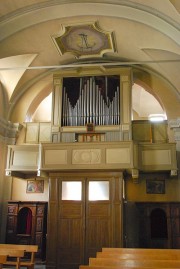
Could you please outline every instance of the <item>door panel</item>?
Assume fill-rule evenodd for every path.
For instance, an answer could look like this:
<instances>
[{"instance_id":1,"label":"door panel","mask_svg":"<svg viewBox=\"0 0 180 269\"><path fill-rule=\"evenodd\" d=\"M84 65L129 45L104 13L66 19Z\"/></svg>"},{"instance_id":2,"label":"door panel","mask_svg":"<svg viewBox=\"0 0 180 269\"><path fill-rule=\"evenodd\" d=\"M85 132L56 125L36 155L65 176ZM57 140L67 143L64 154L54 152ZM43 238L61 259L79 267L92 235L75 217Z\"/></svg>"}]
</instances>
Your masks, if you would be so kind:
<instances>
[{"instance_id":1,"label":"door panel","mask_svg":"<svg viewBox=\"0 0 180 269\"><path fill-rule=\"evenodd\" d=\"M63 268L65 265L67 268L67 264L71 264L71 269L74 264L80 265L82 258L81 250L82 252L82 221L78 219L69 219L67 220L61 220L60 228L59 230L58 247L59 245L58 252L58 267Z\"/></svg>"},{"instance_id":2,"label":"door panel","mask_svg":"<svg viewBox=\"0 0 180 269\"><path fill-rule=\"evenodd\" d=\"M66 203L66 202L61 201L59 220L58 231L58 264L58 268L77 268L81 263L83 259L83 240L84 236L83 221L83 217L82 202L74 202L74 201Z\"/></svg>"},{"instance_id":3,"label":"door panel","mask_svg":"<svg viewBox=\"0 0 180 269\"><path fill-rule=\"evenodd\" d=\"M89 257L95 257L97 251L100 251L104 247L117 247L121 246L122 229L121 222L122 186L122 180L119 176L111 177L106 174L103 178L102 176L92 178L84 177L63 176L58 178L58 186L57 213L57 230L50 229L56 241L56 249L54 248L53 252L57 258L52 261L57 264L55 269L78 269L79 265L88 264ZM53 267L47 261L47 265L48 269ZM68 189L71 184L72 186L72 192ZM54 222L52 218L50 222Z\"/></svg>"},{"instance_id":4,"label":"door panel","mask_svg":"<svg viewBox=\"0 0 180 269\"><path fill-rule=\"evenodd\" d=\"M82 262L84 258L84 202L82 199L82 186L85 184L80 180L72 181L71 179L67 180L67 179L59 182L60 184L60 195L59 208L58 217L59 215L58 224L58 243L57 262L58 268L68 268L72 269L74 268L78 268Z\"/></svg>"},{"instance_id":5,"label":"door panel","mask_svg":"<svg viewBox=\"0 0 180 269\"><path fill-rule=\"evenodd\" d=\"M86 263L88 263L88 259L91 257L95 257L97 251L99 251L103 248L101 247L107 247L111 245L112 239L112 232L111 221L106 218L102 218L96 217L97 218L91 217L89 217L87 222L86 231Z\"/></svg>"},{"instance_id":6,"label":"door panel","mask_svg":"<svg viewBox=\"0 0 180 269\"><path fill-rule=\"evenodd\" d=\"M111 183L110 179L103 180L101 181L95 178L96 179L87 179L87 188L86 211L86 232L85 236L86 240L85 259L85 263L88 263L89 257L95 257L97 251L101 251L102 247L109 246L112 244L113 231L112 226L112 210L111 187Z\"/></svg>"}]
</instances>

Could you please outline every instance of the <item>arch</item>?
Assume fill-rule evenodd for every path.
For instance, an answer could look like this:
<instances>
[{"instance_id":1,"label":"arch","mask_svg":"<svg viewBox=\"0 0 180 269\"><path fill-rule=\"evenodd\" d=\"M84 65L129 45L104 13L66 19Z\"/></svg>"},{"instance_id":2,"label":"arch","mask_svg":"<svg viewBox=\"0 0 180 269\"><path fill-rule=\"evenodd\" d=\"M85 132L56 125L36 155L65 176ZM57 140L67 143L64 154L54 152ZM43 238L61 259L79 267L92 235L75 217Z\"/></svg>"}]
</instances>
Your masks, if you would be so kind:
<instances>
[{"instance_id":1,"label":"arch","mask_svg":"<svg viewBox=\"0 0 180 269\"><path fill-rule=\"evenodd\" d=\"M44 99L48 97L48 96L52 91L51 87L47 87L41 91L34 99L31 103L27 111L26 115L26 119L28 119L25 121L31 121L33 115L37 109L38 107Z\"/></svg>"},{"instance_id":2,"label":"arch","mask_svg":"<svg viewBox=\"0 0 180 269\"><path fill-rule=\"evenodd\" d=\"M179 105L178 106L180 96L177 89L168 81L168 79L157 73L151 69L144 66L144 67L137 66L133 69L134 73L134 83L141 85L146 89L152 94L154 95L157 100L158 100L166 114L168 119L174 118L178 117L177 113ZM173 102L174 108L178 107L172 111L171 106ZM168 101L171 99L171 102ZM166 94L163 93L166 92Z\"/></svg>"},{"instance_id":3,"label":"arch","mask_svg":"<svg viewBox=\"0 0 180 269\"><path fill-rule=\"evenodd\" d=\"M23 209L22 207L18 213L17 220L17 234L25 234L30 235L32 230L32 213L31 209L27 207L23 207Z\"/></svg>"},{"instance_id":4,"label":"arch","mask_svg":"<svg viewBox=\"0 0 180 269\"><path fill-rule=\"evenodd\" d=\"M156 100L157 100L164 111L165 111L165 109L164 105L162 101L157 94L157 93L153 91L153 90L146 82L139 79L137 79L133 82L136 84L140 86L146 91L152 95L153 95Z\"/></svg>"},{"instance_id":5,"label":"arch","mask_svg":"<svg viewBox=\"0 0 180 269\"><path fill-rule=\"evenodd\" d=\"M159 101L159 98L156 98L155 94L152 93L152 89L146 89L146 85L144 86L143 84L145 83L137 83L137 82L133 84L132 91L132 105L133 115L133 119L148 119L150 114L161 114L165 115L165 112L163 107Z\"/></svg>"},{"instance_id":6,"label":"arch","mask_svg":"<svg viewBox=\"0 0 180 269\"><path fill-rule=\"evenodd\" d=\"M71 4L71 9L68 9L68 16L70 17L88 15L109 16L109 9L111 6L111 16L114 17L123 18L145 24L168 36L178 44L179 44L179 27L177 23L166 16L160 12L159 12L140 4L127 3L126 1L121 1L121 3L114 1L105 1L96 3L96 8L94 3L85 3L79 0L80 1L69 1L68 5ZM56 1L49 2L36 4L23 8L16 12L12 12L9 16L5 16L4 20L0 24L1 40L2 40L15 33L33 25L47 21L66 17L67 15L66 8L67 10L67 3L63 2L60 4Z\"/></svg>"}]
</instances>

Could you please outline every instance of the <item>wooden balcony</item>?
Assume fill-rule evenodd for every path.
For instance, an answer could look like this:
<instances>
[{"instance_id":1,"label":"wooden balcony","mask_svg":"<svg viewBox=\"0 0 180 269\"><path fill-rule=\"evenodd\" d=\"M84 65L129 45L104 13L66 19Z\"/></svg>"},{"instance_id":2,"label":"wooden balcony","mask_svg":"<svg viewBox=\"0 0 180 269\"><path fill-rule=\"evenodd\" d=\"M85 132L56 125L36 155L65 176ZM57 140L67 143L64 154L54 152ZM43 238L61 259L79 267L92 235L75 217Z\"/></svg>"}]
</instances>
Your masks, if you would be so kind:
<instances>
[{"instance_id":1,"label":"wooden balcony","mask_svg":"<svg viewBox=\"0 0 180 269\"><path fill-rule=\"evenodd\" d=\"M77 143L44 143L37 145L9 145L8 148L6 176L17 175L24 178L30 175L42 176L45 172L47 176L49 172L68 171L126 171L124 170L131 171L149 171L153 172L158 171L177 171L176 148L176 143L138 143L131 141L124 141L122 142L105 142Z\"/></svg>"}]
</instances>

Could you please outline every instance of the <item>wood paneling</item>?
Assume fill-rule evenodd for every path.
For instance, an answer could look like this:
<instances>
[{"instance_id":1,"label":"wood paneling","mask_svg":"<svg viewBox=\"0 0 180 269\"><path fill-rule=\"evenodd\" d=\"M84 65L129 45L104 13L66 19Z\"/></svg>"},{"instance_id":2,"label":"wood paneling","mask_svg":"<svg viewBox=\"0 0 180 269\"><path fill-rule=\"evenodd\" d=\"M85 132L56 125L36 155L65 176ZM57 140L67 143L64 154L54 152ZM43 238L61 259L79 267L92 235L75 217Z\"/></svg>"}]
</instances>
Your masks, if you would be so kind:
<instances>
[{"instance_id":1,"label":"wood paneling","mask_svg":"<svg viewBox=\"0 0 180 269\"><path fill-rule=\"evenodd\" d=\"M140 219L139 220L139 229L140 233L139 235L140 243L139 247L160 248L180 248L180 203L168 202L170 203L137 203L137 207L139 212ZM152 238L151 234L151 214L156 209L161 210L165 213L166 217L167 231L167 238ZM158 222L157 225L158 227Z\"/></svg>"},{"instance_id":2,"label":"wood paneling","mask_svg":"<svg viewBox=\"0 0 180 269\"><path fill-rule=\"evenodd\" d=\"M50 186L50 203L49 210L48 221L48 231L47 254L47 268L78 269L80 264L87 264L89 257L93 257L103 246L112 247L122 246L122 220L121 216L122 192L122 173L116 173L116 176L110 173L97 173L92 175L91 173L81 174L74 174L68 173L68 175L63 174L56 175L54 179L51 173ZM108 181L110 187L109 200L92 201L88 201L88 183L90 180L97 181ZM61 200L62 181L73 181L73 180L82 182L82 201ZM58 194L56 197L54 188L58 189Z\"/></svg>"},{"instance_id":3,"label":"wood paneling","mask_svg":"<svg viewBox=\"0 0 180 269\"><path fill-rule=\"evenodd\" d=\"M45 260L46 256L46 249L47 215L47 203L45 202L25 202L9 201L8 204L7 222L6 233L6 243L13 244L37 244L38 246L38 252L36 256L38 258ZM26 209L30 210L30 211L32 215L31 224L31 228L30 233L27 234L23 232L23 233L19 232L25 230L20 227L17 225L23 226L25 223L24 222L28 221L22 213L25 208L26 211ZM22 219L20 217L21 215Z\"/></svg>"}]
</instances>

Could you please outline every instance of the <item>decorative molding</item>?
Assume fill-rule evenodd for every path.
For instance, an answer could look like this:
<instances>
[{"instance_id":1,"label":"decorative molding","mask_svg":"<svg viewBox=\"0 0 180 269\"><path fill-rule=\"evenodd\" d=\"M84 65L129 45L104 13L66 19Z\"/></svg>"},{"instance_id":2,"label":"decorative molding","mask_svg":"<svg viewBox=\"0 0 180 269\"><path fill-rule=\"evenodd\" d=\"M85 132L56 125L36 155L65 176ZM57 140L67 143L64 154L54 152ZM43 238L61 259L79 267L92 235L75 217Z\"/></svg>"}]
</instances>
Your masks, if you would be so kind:
<instances>
[{"instance_id":1,"label":"decorative molding","mask_svg":"<svg viewBox=\"0 0 180 269\"><path fill-rule=\"evenodd\" d=\"M170 176L173 177L177 176L178 172L177 170L171 170L170 172Z\"/></svg>"},{"instance_id":2,"label":"decorative molding","mask_svg":"<svg viewBox=\"0 0 180 269\"><path fill-rule=\"evenodd\" d=\"M169 126L169 128L176 128L180 127L180 118L176 118L178 119L173 119L169 120L168 124Z\"/></svg>"},{"instance_id":3,"label":"decorative molding","mask_svg":"<svg viewBox=\"0 0 180 269\"><path fill-rule=\"evenodd\" d=\"M99 149L84 149L80 150L73 150L72 153L72 164L100 164L101 162L101 150Z\"/></svg>"},{"instance_id":4,"label":"decorative molding","mask_svg":"<svg viewBox=\"0 0 180 269\"><path fill-rule=\"evenodd\" d=\"M89 23L85 24L80 23L75 25L62 26L62 30L60 34L52 36L53 41L61 56L62 54L68 53L72 53L77 58L94 57L101 56L107 52L115 52L115 46L114 41L113 32L108 32L103 30L99 27L97 22L93 23Z\"/></svg>"},{"instance_id":5,"label":"decorative molding","mask_svg":"<svg viewBox=\"0 0 180 269\"><path fill-rule=\"evenodd\" d=\"M19 133L23 126L19 123L13 123L2 118L0 118L0 139L8 144L14 144L16 143L16 139Z\"/></svg>"},{"instance_id":6,"label":"decorative molding","mask_svg":"<svg viewBox=\"0 0 180 269\"><path fill-rule=\"evenodd\" d=\"M137 184L138 181L139 175L139 170L137 169L132 169L132 173L133 183L135 180Z\"/></svg>"}]
</instances>

